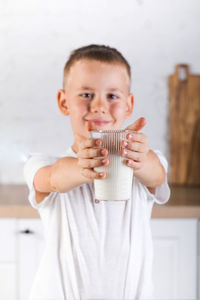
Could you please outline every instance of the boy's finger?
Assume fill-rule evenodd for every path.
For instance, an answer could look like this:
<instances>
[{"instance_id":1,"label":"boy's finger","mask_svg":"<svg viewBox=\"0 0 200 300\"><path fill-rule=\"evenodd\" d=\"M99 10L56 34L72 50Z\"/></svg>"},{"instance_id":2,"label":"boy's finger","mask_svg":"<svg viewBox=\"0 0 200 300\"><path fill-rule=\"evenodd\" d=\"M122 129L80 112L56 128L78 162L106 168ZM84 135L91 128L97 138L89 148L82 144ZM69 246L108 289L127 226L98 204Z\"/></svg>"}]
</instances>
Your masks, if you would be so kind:
<instances>
[{"instance_id":1,"label":"boy's finger","mask_svg":"<svg viewBox=\"0 0 200 300\"><path fill-rule=\"evenodd\" d=\"M142 152L142 153L147 151L147 147L146 144L139 142L132 142L122 141L121 146L124 148L131 150L131 151Z\"/></svg>"},{"instance_id":2,"label":"boy's finger","mask_svg":"<svg viewBox=\"0 0 200 300\"><path fill-rule=\"evenodd\" d=\"M126 158L134 161L139 162L143 161L145 158L145 153L138 152L132 151L126 149L125 151L123 150L121 151L121 155Z\"/></svg>"},{"instance_id":3,"label":"boy's finger","mask_svg":"<svg viewBox=\"0 0 200 300\"><path fill-rule=\"evenodd\" d=\"M148 143L148 139L146 135L142 133L134 132L136 133L128 133L126 137L129 141L137 142L146 144Z\"/></svg>"},{"instance_id":4,"label":"boy's finger","mask_svg":"<svg viewBox=\"0 0 200 300\"><path fill-rule=\"evenodd\" d=\"M107 159L79 159L78 164L80 167L89 169L102 166L107 166L109 164L109 160Z\"/></svg>"},{"instance_id":5,"label":"boy's finger","mask_svg":"<svg viewBox=\"0 0 200 300\"><path fill-rule=\"evenodd\" d=\"M81 174L85 177L91 179L91 180L96 179L104 179L106 177L106 173L104 172L100 172L100 173L93 171L95 170L84 168L81 169Z\"/></svg>"},{"instance_id":6,"label":"boy's finger","mask_svg":"<svg viewBox=\"0 0 200 300\"><path fill-rule=\"evenodd\" d=\"M141 130L146 124L146 119L143 117L142 117L138 119L132 124L127 127L126 126L126 130L130 130L137 131Z\"/></svg>"},{"instance_id":7,"label":"boy's finger","mask_svg":"<svg viewBox=\"0 0 200 300\"><path fill-rule=\"evenodd\" d=\"M78 157L81 158L91 158L100 157L104 157L108 155L108 150L104 148L87 148L83 149L79 150L81 149L79 149Z\"/></svg>"},{"instance_id":8,"label":"boy's finger","mask_svg":"<svg viewBox=\"0 0 200 300\"><path fill-rule=\"evenodd\" d=\"M79 144L79 150L82 150L86 148L99 147L102 145L102 141L99 139L87 139L83 141Z\"/></svg>"}]
</instances>

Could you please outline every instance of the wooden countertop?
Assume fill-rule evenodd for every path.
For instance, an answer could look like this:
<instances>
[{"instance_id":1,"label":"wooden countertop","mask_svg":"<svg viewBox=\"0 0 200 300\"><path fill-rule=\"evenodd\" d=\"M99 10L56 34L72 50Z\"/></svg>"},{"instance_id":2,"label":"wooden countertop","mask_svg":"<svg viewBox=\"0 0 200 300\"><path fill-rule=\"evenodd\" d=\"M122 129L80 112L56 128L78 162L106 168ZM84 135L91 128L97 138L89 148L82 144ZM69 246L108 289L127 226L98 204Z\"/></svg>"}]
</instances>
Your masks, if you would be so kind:
<instances>
[{"instance_id":1,"label":"wooden countertop","mask_svg":"<svg viewBox=\"0 0 200 300\"><path fill-rule=\"evenodd\" d=\"M152 213L152 218L200 218L200 187L191 187L171 186L171 196L167 204L163 205L154 205ZM13 184L9 185L0 185L0 218L39 218L39 215L36 209L33 209L30 205L28 199L28 189L26 185L15 185Z\"/></svg>"}]
</instances>

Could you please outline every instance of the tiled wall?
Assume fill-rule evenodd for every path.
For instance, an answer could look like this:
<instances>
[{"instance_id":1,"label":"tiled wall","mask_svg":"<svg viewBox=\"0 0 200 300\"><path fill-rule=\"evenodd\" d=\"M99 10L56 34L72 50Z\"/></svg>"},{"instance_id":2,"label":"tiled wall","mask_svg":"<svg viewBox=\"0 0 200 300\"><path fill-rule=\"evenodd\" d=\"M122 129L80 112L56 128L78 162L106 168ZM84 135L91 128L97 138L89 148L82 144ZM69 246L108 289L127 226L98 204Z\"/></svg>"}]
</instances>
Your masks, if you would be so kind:
<instances>
[{"instance_id":1,"label":"tiled wall","mask_svg":"<svg viewBox=\"0 0 200 300\"><path fill-rule=\"evenodd\" d=\"M200 72L200 38L199 14L200 4L199 0L168 0L164 1L154 0L131 0L123 1L113 0L109 1L105 0L98 1L88 0L83 1L61 0L56 1L38 0L24 1L7 0L0 2L0 126L0 183L24 183L22 168L26 155L30 152L62 153L73 141L72 133L69 120L58 113L56 101L56 92L62 85L62 74L64 64L71 50L77 47L91 43L107 44L116 47L126 56L132 67L132 89L135 95L135 110L129 123L141 116L146 116L147 124L144 132L148 135L151 148L161 149L168 157L168 89L167 78L174 70L174 65L181 62L189 63L193 72Z\"/></svg>"}]
</instances>

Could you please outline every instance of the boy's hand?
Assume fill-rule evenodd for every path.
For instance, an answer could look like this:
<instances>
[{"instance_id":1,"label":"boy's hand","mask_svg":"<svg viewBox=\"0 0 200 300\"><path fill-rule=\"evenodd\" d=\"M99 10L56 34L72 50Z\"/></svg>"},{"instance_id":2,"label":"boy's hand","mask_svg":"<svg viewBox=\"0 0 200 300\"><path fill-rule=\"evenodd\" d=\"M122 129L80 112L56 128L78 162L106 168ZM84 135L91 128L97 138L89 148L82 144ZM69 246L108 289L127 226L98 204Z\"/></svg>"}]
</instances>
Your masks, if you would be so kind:
<instances>
[{"instance_id":1,"label":"boy's hand","mask_svg":"<svg viewBox=\"0 0 200 300\"><path fill-rule=\"evenodd\" d=\"M92 181L95 179L104 179L107 173L103 172L97 172L92 168L98 167L103 165L106 166L109 164L109 160L105 157L108 155L108 150L104 148L101 148L102 142L100 139L87 139L85 140L79 144L79 148L77 154L78 160L78 164L81 168L81 174L85 177L91 180L88 181Z\"/></svg>"},{"instance_id":2,"label":"boy's hand","mask_svg":"<svg viewBox=\"0 0 200 300\"><path fill-rule=\"evenodd\" d=\"M85 177L89 179L89 181L93 181L95 179L103 179L107 176L105 172L97 172L93 169L96 167L102 166L106 166L109 164L109 160L107 157L108 153L107 149L100 147L102 146L102 142L100 139L96 139L88 138L79 143L79 148L77 154L78 160L78 164L81 168L81 174ZM92 130L92 125L89 121L88 124L88 132Z\"/></svg>"},{"instance_id":3,"label":"boy's hand","mask_svg":"<svg viewBox=\"0 0 200 300\"><path fill-rule=\"evenodd\" d=\"M144 165L147 158L147 155L149 151L148 140L146 135L137 131L141 130L146 124L146 122L145 118L139 118L138 120L131 125L126 128L127 129L136 131L132 133L128 133L126 137L128 141L123 140L121 144L122 148L121 155L126 158L127 158L126 164L134 170L140 170L143 166Z\"/></svg>"},{"instance_id":4,"label":"boy's hand","mask_svg":"<svg viewBox=\"0 0 200 300\"><path fill-rule=\"evenodd\" d=\"M102 142L100 139L94 139L88 138L90 139L85 139L79 143L79 148L77 154L78 160L78 164L81 168L81 174L85 177L89 179L89 181L93 181L95 179L103 179L107 176L105 172L97 172L93 169L102 165L107 166L109 163L109 159L107 158L108 150L104 148L101 148ZM136 132L131 134L127 134L128 141L126 146L126 141L122 141L121 147L125 148L121 151L121 155L129 159L126 164L131 167L135 170L137 170L141 168L146 159L147 154L149 150L147 137L144 134ZM140 118L125 129L136 131L141 130L146 124L145 118ZM92 130L90 122L88 124L88 131ZM127 151L127 154L124 152Z\"/></svg>"}]
</instances>

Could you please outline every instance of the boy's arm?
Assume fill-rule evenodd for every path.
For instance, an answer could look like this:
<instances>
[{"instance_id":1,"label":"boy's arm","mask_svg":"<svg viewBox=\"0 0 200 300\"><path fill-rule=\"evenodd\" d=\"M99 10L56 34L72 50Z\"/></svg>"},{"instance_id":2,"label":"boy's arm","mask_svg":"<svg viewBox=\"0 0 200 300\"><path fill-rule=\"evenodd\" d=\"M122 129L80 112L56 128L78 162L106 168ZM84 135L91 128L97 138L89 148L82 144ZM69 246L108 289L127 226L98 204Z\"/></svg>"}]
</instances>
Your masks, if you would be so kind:
<instances>
[{"instance_id":1,"label":"boy's arm","mask_svg":"<svg viewBox=\"0 0 200 300\"><path fill-rule=\"evenodd\" d=\"M100 148L102 143L101 140L87 139L79 144L79 150L77 154L77 158L70 157L66 157L59 159L52 165L43 167L38 170L35 175L33 184L36 192L36 200L39 204L50 192L64 193L81 185L92 181L96 178L100 179L104 179L106 175L105 172L96 172L94 168L102 165L106 165L110 162L106 157L108 153L106 149ZM103 163L101 159L96 159L94 158L102 156Z\"/></svg>"},{"instance_id":2,"label":"boy's arm","mask_svg":"<svg viewBox=\"0 0 200 300\"><path fill-rule=\"evenodd\" d=\"M63 193L68 191L89 181L87 178L81 175L80 168L77 163L78 159L70 157L65 157L60 159L59 159L52 165L43 167L38 170L35 175L33 184L36 192L36 200L39 204L50 192L56 192Z\"/></svg>"},{"instance_id":3,"label":"boy's arm","mask_svg":"<svg viewBox=\"0 0 200 300\"><path fill-rule=\"evenodd\" d=\"M164 183L166 176L166 172L157 155L153 151L149 149L147 136L144 134L139 132L146 124L146 118L142 117L126 128L126 129L134 131L126 136L127 140L122 141L121 145L122 147L121 155L127 158L126 164L134 170L134 176L144 185L148 188L150 192L154 193L156 187L161 185Z\"/></svg>"},{"instance_id":4,"label":"boy's arm","mask_svg":"<svg viewBox=\"0 0 200 300\"><path fill-rule=\"evenodd\" d=\"M134 171L134 174L137 179L150 190L150 192L154 193L155 189L155 187L162 185L165 180L166 176L166 174L165 170L158 157L153 151L149 150L147 154L147 156L145 162L140 169Z\"/></svg>"},{"instance_id":5,"label":"boy's arm","mask_svg":"<svg viewBox=\"0 0 200 300\"><path fill-rule=\"evenodd\" d=\"M121 155L127 158L126 165L134 169L134 176L153 193L155 191L155 187L159 186L165 181L166 175L165 170L156 154L148 148L148 141L147 137L142 133L134 132L127 134L127 140L122 141L122 145L123 151L122 149Z\"/></svg>"}]
</instances>

